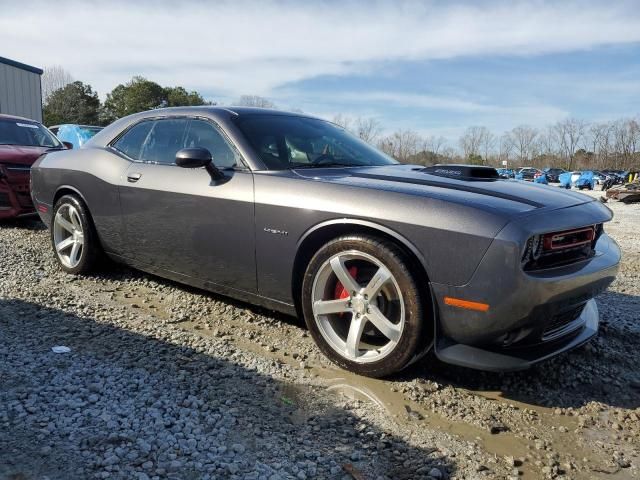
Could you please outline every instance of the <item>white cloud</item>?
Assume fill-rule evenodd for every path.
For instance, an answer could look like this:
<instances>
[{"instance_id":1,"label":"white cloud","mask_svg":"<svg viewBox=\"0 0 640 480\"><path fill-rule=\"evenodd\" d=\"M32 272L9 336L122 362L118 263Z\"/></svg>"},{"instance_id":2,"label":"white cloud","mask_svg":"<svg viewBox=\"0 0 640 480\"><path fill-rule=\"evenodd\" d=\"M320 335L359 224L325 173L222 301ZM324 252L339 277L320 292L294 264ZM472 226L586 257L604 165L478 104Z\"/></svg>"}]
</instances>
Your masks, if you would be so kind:
<instances>
[{"instance_id":1,"label":"white cloud","mask_svg":"<svg viewBox=\"0 0 640 480\"><path fill-rule=\"evenodd\" d=\"M282 98L290 105L303 105L306 112L328 119L339 113L352 117L359 116L385 118L385 111L391 107L408 113L404 115L397 115L384 120L385 129L390 131L400 128L415 129L418 124L422 126L420 133L432 135L442 135L450 138L456 136L471 124L482 124L497 132L516 125L525 124L537 127L542 127L563 118L570 116L570 112L558 107L541 103L523 103L504 105L477 102L452 97L385 91L354 91L332 92L326 100L312 102L301 92L288 90ZM454 115L446 115L446 123L443 123L442 111ZM464 118L464 125L460 123L460 118Z\"/></svg>"},{"instance_id":2,"label":"white cloud","mask_svg":"<svg viewBox=\"0 0 640 480\"><path fill-rule=\"evenodd\" d=\"M247 93L268 95L280 86L326 74L341 75L365 72L384 62L441 59L465 56L500 55L528 55L582 50L604 45L640 42L640 10L635 2L530 2L524 3L502 2L461 4L412 1L394 2L298 2L273 0L260 2L124 2L72 1L40 2L0 0L0 43L4 56L39 66L60 64L80 79L92 84L102 94L138 73L163 84L175 85L232 96ZM473 111L484 106L462 100L420 96L416 102L437 108Z\"/></svg>"}]
</instances>

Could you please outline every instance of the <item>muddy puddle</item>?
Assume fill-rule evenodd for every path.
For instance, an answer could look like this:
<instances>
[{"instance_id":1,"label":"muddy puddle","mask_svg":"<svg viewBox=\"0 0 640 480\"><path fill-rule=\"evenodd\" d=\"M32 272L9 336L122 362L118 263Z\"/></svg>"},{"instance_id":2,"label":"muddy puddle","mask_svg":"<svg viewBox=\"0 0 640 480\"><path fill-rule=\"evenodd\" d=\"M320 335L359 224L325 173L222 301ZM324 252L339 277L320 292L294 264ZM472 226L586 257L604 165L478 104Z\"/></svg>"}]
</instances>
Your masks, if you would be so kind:
<instances>
[{"instance_id":1,"label":"muddy puddle","mask_svg":"<svg viewBox=\"0 0 640 480\"><path fill-rule=\"evenodd\" d=\"M520 478L533 479L545 477L542 469L548 462L541 462L549 452L536 447L537 435L528 438L515 432L503 431L492 433L487 429L462 421L454 421L408 398L389 381L361 377L339 369L314 365L300 366L300 359L284 354L280 350L265 348L280 332L272 332L269 328L251 323L242 318L230 318L225 320L221 329L215 329L196 321L178 321L179 328L200 336L213 336L229 341L239 348L287 365L301 373L302 384L292 384L289 390L279 393L281 402L300 407L293 412L292 421L305 422L306 414L298 399L304 398L305 381L321 386L335 395L368 403L386 412L389 418L409 432L431 429L447 433L463 441L476 445L502 462L513 463L513 468L518 470ZM492 402L499 402L522 410L527 409L537 413L536 425L521 424L522 430L537 432L560 458L561 464L572 463L580 468L566 472L568 478L629 478L624 470L612 468L608 457L599 451L593 440L598 435L577 434L577 417L554 414L553 409L503 397L501 391L476 391L457 388L466 394L480 397ZM126 304L132 309L167 320L175 316L166 310L174 307L173 298L145 289L147 288L110 292L111 300ZM241 330L252 335L238 335Z\"/></svg>"}]
</instances>

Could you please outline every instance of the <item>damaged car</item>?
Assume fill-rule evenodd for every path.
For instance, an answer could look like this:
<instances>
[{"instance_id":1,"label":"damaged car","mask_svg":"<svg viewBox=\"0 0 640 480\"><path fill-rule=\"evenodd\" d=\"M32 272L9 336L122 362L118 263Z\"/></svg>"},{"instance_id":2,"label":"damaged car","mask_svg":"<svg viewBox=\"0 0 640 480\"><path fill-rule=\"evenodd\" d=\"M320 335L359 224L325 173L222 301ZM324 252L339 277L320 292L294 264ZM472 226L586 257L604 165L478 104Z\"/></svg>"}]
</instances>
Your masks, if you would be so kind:
<instances>
[{"instance_id":1,"label":"damaged car","mask_svg":"<svg viewBox=\"0 0 640 480\"><path fill-rule=\"evenodd\" d=\"M275 310L303 317L318 347L338 365L359 374L380 377L400 371L432 350L441 361L483 370L519 370L577 347L596 335L600 318L594 298L615 279L621 252L603 227L612 217L610 209L586 195L547 186L501 179L494 168L462 165L419 166L401 164L331 122L300 114L257 108L181 107L142 112L116 121L87 142L82 149L48 153L32 167L32 195L41 219L49 226L52 251L64 272L88 274L102 255L150 273Z\"/></svg>"},{"instance_id":2,"label":"damaged car","mask_svg":"<svg viewBox=\"0 0 640 480\"><path fill-rule=\"evenodd\" d=\"M58 150L66 148L54 135L38 122L20 117L0 115L0 219L13 218L34 213L34 208L31 200L29 186L31 165L44 153L50 150Z\"/></svg>"}]
</instances>

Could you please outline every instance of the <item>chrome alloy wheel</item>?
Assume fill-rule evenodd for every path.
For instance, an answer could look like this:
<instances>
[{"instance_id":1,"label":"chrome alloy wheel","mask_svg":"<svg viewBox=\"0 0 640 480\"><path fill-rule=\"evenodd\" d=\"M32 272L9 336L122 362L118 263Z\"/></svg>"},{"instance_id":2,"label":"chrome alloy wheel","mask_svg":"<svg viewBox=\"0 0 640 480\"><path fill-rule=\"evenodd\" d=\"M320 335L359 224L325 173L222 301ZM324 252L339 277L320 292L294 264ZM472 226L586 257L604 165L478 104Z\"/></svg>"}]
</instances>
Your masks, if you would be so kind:
<instances>
[{"instance_id":1,"label":"chrome alloy wheel","mask_svg":"<svg viewBox=\"0 0 640 480\"><path fill-rule=\"evenodd\" d=\"M61 263L68 268L75 268L80 262L84 245L84 233L78 211L73 205L66 203L57 210L53 223L53 234L55 250Z\"/></svg>"},{"instance_id":2,"label":"chrome alloy wheel","mask_svg":"<svg viewBox=\"0 0 640 480\"><path fill-rule=\"evenodd\" d=\"M373 256L356 250L350 250L334 255L321 266L314 280L312 292L312 306L315 321L322 336L335 351L348 360L360 363L367 363L381 360L393 351L400 340L405 322L405 309L402 294L398 284L389 269Z\"/></svg>"}]
</instances>

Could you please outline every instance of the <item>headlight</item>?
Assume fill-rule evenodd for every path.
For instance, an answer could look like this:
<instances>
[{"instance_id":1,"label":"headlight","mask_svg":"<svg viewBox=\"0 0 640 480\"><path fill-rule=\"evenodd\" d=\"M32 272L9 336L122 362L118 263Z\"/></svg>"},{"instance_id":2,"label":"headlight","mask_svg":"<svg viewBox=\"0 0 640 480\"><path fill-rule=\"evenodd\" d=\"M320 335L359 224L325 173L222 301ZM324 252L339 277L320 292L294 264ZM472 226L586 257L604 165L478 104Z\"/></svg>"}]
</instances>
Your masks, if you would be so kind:
<instances>
[{"instance_id":1,"label":"headlight","mask_svg":"<svg viewBox=\"0 0 640 480\"><path fill-rule=\"evenodd\" d=\"M535 235L532 239L532 245L531 256L534 260L538 260L540 257L542 253L542 249L543 245L542 239L540 235Z\"/></svg>"},{"instance_id":2,"label":"headlight","mask_svg":"<svg viewBox=\"0 0 640 480\"><path fill-rule=\"evenodd\" d=\"M528 239L523 250L521 261L524 269L541 268L570 263L588 257L595 247L595 243L602 232L602 224L597 225L536 235Z\"/></svg>"},{"instance_id":3,"label":"headlight","mask_svg":"<svg viewBox=\"0 0 640 480\"><path fill-rule=\"evenodd\" d=\"M543 245L542 237L539 235L534 235L528 239L523 252L522 259L522 264L523 266L527 265L530 261L539 259L542 253Z\"/></svg>"}]
</instances>

